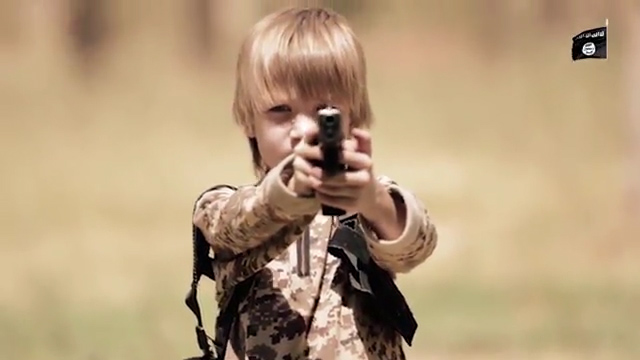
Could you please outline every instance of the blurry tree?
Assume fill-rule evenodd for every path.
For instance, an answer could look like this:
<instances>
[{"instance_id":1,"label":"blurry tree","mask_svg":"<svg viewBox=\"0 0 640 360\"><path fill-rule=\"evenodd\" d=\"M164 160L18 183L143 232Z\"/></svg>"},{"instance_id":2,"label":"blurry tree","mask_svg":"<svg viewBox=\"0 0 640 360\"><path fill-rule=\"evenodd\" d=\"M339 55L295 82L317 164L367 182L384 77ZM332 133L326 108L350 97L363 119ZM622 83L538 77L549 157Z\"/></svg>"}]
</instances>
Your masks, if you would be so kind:
<instances>
[{"instance_id":1,"label":"blurry tree","mask_svg":"<svg viewBox=\"0 0 640 360\"><path fill-rule=\"evenodd\" d=\"M74 51L87 70L91 70L97 57L104 46L109 29L108 24L108 0L69 0L70 20L70 34Z\"/></svg>"}]
</instances>

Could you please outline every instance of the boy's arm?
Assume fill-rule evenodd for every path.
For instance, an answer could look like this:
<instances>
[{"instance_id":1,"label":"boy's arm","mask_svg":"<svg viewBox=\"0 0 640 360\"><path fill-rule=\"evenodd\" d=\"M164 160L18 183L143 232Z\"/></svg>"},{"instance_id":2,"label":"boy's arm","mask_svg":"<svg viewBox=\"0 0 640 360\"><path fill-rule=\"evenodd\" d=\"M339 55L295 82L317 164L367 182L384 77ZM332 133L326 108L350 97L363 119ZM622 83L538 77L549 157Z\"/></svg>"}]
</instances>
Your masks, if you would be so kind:
<instances>
[{"instance_id":1,"label":"boy's arm","mask_svg":"<svg viewBox=\"0 0 640 360\"><path fill-rule=\"evenodd\" d=\"M314 198L303 198L298 196L286 187L285 182L288 182L289 171L293 156L289 156L267 174L261 183L256 186L249 186L240 188L236 191L228 188L221 188L205 194L197 204L193 219L194 224L201 230L207 240L211 244L213 251L233 255L239 254L262 245L274 235L290 224L304 218L309 218L321 208L319 204Z\"/></svg>"},{"instance_id":2,"label":"boy's arm","mask_svg":"<svg viewBox=\"0 0 640 360\"><path fill-rule=\"evenodd\" d=\"M407 273L427 259L433 252L437 244L437 231L421 201L409 191L400 187L391 180L385 177L379 177L378 181L382 184L392 198L401 222L404 226L401 234L396 239L384 239L377 235L374 225L360 215L360 223L366 238L372 258L381 267L393 273Z\"/></svg>"}]
</instances>

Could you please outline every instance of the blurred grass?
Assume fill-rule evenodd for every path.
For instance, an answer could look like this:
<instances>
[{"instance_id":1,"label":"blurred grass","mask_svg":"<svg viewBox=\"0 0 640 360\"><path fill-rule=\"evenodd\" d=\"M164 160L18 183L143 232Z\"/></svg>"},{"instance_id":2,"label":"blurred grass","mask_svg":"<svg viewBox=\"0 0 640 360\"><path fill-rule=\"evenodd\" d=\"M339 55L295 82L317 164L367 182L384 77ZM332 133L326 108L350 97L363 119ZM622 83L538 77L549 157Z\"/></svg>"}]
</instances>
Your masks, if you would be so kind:
<instances>
[{"instance_id":1,"label":"blurred grass","mask_svg":"<svg viewBox=\"0 0 640 360\"><path fill-rule=\"evenodd\" d=\"M570 63L567 40L571 34L514 49L503 58L480 61L469 38L447 33L391 33L386 29L364 35L370 66L370 86L377 119L374 131L376 168L417 192L429 207L440 230L440 245L430 262L399 280L421 324L410 359L632 359L640 356L639 304L638 232L624 219L624 171L623 116L616 53L607 62ZM209 72L196 71L166 41L139 35L117 43L92 81L80 82L73 63L54 47L26 48L2 55L0 97L3 122L1 197L0 359L175 359L196 353L192 316L181 302L190 282L190 214L193 198L205 187L219 182L242 183L252 182L248 153L241 135L230 120L233 52ZM213 291L205 280L201 297L209 323L213 320Z\"/></svg>"}]
</instances>

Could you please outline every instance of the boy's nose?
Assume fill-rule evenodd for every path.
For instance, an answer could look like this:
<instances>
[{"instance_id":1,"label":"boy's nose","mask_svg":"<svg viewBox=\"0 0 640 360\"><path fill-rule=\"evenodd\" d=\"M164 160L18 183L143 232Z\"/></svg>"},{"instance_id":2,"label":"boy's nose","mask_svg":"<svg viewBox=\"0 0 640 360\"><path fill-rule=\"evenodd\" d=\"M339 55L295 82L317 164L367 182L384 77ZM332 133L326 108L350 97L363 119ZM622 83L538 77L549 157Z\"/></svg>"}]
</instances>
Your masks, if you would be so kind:
<instances>
[{"instance_id":1,"label":"boy's nose","mask_svg":"<svg viewBox=\"0 0 640 360\"><path fill-rule=\"evenodd\" d=\"M315 120L309 116L300 114L294 118L290 133L290 136L294 146L301 140L304 138L308 140L316 134L318 129L317 124Z\"/></svg>"}]
</instances>

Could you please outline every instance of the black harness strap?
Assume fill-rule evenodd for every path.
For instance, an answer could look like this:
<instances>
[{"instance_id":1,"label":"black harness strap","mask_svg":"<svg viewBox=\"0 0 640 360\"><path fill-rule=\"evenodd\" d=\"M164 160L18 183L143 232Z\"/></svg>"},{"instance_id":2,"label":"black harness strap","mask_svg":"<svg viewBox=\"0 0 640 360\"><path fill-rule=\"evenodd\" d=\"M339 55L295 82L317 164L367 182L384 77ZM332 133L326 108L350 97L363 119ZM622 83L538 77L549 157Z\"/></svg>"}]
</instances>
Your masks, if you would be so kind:
<instances>
[{"instance_id":1,"label":"black harness strap","mask_svg":"<svg viewBox=\"0 0 640 360\"><path fill-rule=\"evenodd\" d=\"M350 217L341 221L339 226L329 244L328 251L342 260L341 266L344 266L348 273L350 286L358 291L366 298L371 299L378 316L385 319L387 324L393 327L403 338L410 347L418 325L403 295L398 288L390 274L375 263L371 258L362 232L359 227L357 217Z\"/></svg>"},{"instance_id":2,"label":"black harness strap","mask_svg":"<svg viewBox=\"0 0 640 360\"><path fill-rule=\"evenodd\" d=\"M235 289L230 301L221 309L219 305L219 314L216 320L216 325L215 340L207 335L203 324L202 315L199 303L197 299L198 285L200 278L204 275L214 281L215 280L212 264L215 259L209 256L209 251L210 247L201 231L192 223L193 259L193 266L191 286L185 299L185 303L195 316L197 321L195 329L197 342L199 347L202 351L203 355L199 357L193 357L186 360L211 360L224 359L226 346L233 323L233 315L242 299L243 293L242 289ZM205 193L224 187L234 188L227 185L218 185L205 191L199 196L195 202L192 214L194 214L198 203ZM213 349L210 343L213 343Z\"/></svg>"}]
</instances>

